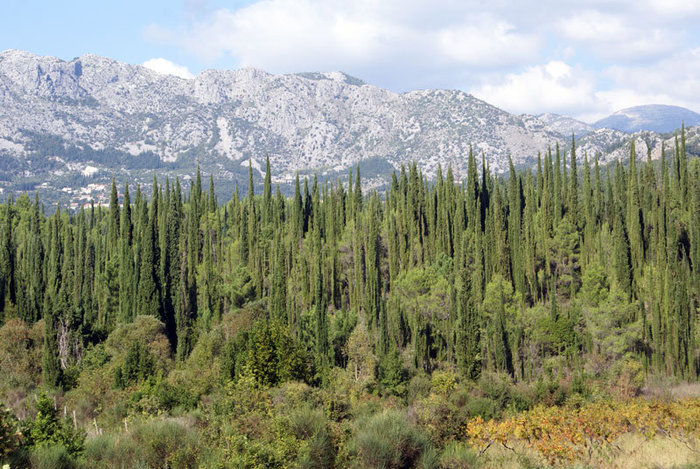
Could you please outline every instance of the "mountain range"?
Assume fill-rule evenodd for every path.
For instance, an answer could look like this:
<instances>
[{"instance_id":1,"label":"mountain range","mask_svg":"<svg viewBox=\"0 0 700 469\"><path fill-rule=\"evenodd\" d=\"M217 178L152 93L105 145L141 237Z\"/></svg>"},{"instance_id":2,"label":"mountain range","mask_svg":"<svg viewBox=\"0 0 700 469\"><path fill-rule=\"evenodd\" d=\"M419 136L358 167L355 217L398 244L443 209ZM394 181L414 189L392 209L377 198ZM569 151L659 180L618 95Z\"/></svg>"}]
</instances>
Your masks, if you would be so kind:
<instances>
[{"instance_id":1,"label":"mountain range","mask_svg":"<svg viewBox=\"0 0 700 469\"><path fill-rule=\"evenodd\" d=\"M599 154L603 162L628 156L630 140L636 140L639 155L660 155L661 142L674 138L666 133L686 122L690 152L698 142L700 116L686 109L667 106L645 106L624 110L592 125L558 114L514 115L458 90L422 90L396 94L340 72L273 75L257 69L207 70L192 79L184 79L94 55L86 55L67 61L16 50L0 52L0 189L6 192L38 191L78 205L93 198L102 201L106 184L113 176L148 186L154 174L190 178L198 164L204 173L213 175L220 194L229 196L235 184L247 184L248 165L252 165L257 179L263 174L265 158L269 155L274 181L288 188L297 173L316 173L334 180L359 164L368 187L382 187L393 170L414 160L428 178L435 176L438 166L452 166L458 179L466 173L466 162L470 148L496 172L507 171L509 154L517 166L533 165L539 153L558 144L568 150L572 134L576 135L578 156Z\"/></svg>"}]
</instances>

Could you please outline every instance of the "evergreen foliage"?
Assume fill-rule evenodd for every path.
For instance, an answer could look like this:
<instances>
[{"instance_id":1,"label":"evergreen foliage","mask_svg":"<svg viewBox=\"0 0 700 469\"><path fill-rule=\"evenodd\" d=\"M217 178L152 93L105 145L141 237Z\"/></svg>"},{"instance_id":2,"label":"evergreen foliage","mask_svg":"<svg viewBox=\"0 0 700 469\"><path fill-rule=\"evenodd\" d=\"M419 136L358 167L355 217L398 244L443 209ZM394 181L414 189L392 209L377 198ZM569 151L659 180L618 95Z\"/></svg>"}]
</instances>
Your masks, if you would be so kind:
<instances>
[{"instance_id":1,"label":"evergreen foliage","mask_svg":"<svg viewBox=\"0 0 700 469\"><path fill-rule=\"evenodd\" d=\"M571 370L581 366L576 357L605 350L610 361L627 354L642 363L645 371L696 380L699 371L697 333L700 280L700 163L686 158L683 132L669 159L665 151L660 162L637 161L633 145L628 166L603 167L577 152L574 139L568 152L558 147L543 154L533 171L511 169L505 178L492 174L482 161L481 175L471 150L466 181L458 182L450 167L429 183L414 164L395 174L386 193L365 194L358 167L344 183L297 177L293 197L286 199L274 192L268 159L262 193L256 194L250 165L248 194L218 205L211 177L208 191L203 191L200 171L185 195L179 181L154 181L149 201L138 186L133 204L127 183L121 197L113 183L108 206L70 214L58 209L45 217L39 200L25 196L5 202L0 210L0 300L2 324L17 317L31 324L43 319L42 378L47 387L66 386L65 372L80 363L85 350L140 315L150 315L162 323L175 359L185 363L198 341L232 312L254 303L268 324L225 346L231 363L225 375L236 380L246 364L260 384L271 385L291 378L326 385L335 367L353 367L354 381L377 382L385 391L401 395L411 374L449 368L474 381L486 371L506 372L514 380L531 380L543 375L545 361L558 356ZM151 374L143 350L134 347L115 382L122 388ZM632 339L614 346L598 343L605 326L635 332ZM601 308L607 308L613 316L601 321Z\"/></svg>"}]
</instances>

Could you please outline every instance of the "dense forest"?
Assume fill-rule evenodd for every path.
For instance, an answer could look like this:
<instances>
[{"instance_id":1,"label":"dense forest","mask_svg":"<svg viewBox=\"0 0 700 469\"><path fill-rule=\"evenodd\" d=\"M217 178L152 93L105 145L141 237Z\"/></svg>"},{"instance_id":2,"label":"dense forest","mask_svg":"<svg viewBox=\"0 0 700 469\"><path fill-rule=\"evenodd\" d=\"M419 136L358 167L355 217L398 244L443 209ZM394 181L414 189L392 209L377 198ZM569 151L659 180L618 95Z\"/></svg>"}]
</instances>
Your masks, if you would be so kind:
<instances>
[{"instance_id":1,"label":"dense forest","mask_svg":"<svg viewBox=\"0 0 700 469\"><path fill-rule=\"evenodd\" d=\"M700 293L700 161L686 158L684 133L657 160L637 161L633 144L628 162L602 167L594 155L578 155L575 147L550 149L538 158L536 168L495 175L470 152L466 180L457 182L450 167L429 182L414 164L395 174L386 193L364 193L359 168L345 181L297 179L293 197L286 198L272 185L269 160L261 195L255 191L251 167L248 191L219 204L211 178L207 189L199 172L186 189L179 180L154 181L149 197L138 187L112 185L110 207L87 207L74 214L24 195L0 205L0 397L5 403L1 456L19 466L59 461L67 467L89 461L88 467L478 467L490 453L479 455L475 419L505 418L545 406L570 406L580 410L599 402L633 398L652 383L695 382L700 372L699 298Z\"/></svg>"}]
</instances>

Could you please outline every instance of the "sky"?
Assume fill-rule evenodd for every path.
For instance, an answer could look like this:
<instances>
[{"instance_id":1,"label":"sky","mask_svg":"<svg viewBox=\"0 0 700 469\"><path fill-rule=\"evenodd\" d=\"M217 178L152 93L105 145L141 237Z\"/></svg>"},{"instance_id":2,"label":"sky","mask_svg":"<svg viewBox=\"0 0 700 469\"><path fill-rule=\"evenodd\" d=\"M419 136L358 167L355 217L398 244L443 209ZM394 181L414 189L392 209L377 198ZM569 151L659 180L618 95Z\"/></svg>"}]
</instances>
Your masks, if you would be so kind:
<instances>
[{"instance_id":1,"label":"sky","mask_svg":"<svg viewBox=\"0 0 700 469\"><path fill-rule=\"evenodd\" d=\"M65 0L0 0L0 50L19 49L69 60L90 52L188 78L208 68L229 69L256 67L275 74L314 71L342 71L371 84L399 92L429 88L459 89L516 114L560 113L591 122L625 107L652 103L677 105L700 111L700 0L524 0L516 1L424 0L227 0Z\"/></svg>"}]
</instances>

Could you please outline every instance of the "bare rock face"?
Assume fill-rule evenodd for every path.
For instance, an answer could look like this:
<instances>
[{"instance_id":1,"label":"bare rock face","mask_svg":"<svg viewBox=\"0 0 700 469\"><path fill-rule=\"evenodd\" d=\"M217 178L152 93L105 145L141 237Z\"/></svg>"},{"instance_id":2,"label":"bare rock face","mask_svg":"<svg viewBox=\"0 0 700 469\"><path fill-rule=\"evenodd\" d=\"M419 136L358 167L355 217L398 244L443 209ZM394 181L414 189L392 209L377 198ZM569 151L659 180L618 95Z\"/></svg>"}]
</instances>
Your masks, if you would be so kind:
<instances>
[{"instance_id":1,"label":"bare rock face","mask_svg":"<svg viewBox=\"0 0 700 469\"><path fill-rule=\"evenodd\" d=\"M515 158L530 157L558 139L558 135L544 128L528 129L522 120L460 91L429 90L398 94L369 85L339 72L284 75L272 75L256 69L229 71L208 70L191 80L158 74L143 67L124 64L102 57L87 55L68 61L11 50L0 53L0 95L4 107L0 115L5 137L28 131L56 135L69 143L89 145L94 148L117 148L135 155L148 148L166 162L176 159L189 150L196 149L210 157L237 161L250 157L259 159L269 154L278 176L289 175L300 169L347 168L362 160L382 157L395 166L415 160L429 173L434 173L438 162L460 169L464 166L470 143L486 154L495 169L504 167L503 162L509 153Z\"/></svg>"},{"instance_id":2,"label":"bare rock face","mask_svg":"<svg viewBox=\"0 0 700 469\"><path fill-rule=\"evenodd\" d=\"M564 116L515 116L461 91L425 90L398 94L370 85L340 72L273 75L254 68L229 71L207 70L190 80L157 73L139 65L130 65L90 54L67 61L15 50L0 52L0 156L11 159L0 165L0 181L79 173L95 178L122 173L137 179L146 169L190 172L197 164L220 179L232 180L247 170L249 162L257 169L268 155L276 182L291 182L297 171L314 171L333 177L362 162L374 177L385 180L392 170L414 160L428 177L435 176L439 164L452 167L457 178L464 177L470 146L478 157L484 156L493 171L507 171L509 154L516 165L527 166L536 161L537 154L558 143L567 148L574 128L586 152L612 154L629 140L628 133L596 129ZM67 178L66 186L76 184Z\"/></svg>"}]
</instances>

